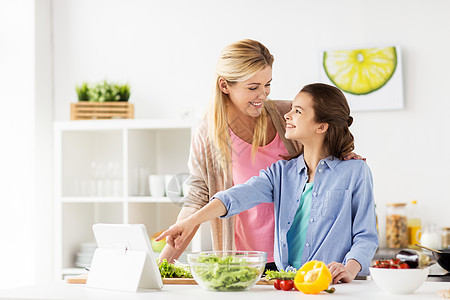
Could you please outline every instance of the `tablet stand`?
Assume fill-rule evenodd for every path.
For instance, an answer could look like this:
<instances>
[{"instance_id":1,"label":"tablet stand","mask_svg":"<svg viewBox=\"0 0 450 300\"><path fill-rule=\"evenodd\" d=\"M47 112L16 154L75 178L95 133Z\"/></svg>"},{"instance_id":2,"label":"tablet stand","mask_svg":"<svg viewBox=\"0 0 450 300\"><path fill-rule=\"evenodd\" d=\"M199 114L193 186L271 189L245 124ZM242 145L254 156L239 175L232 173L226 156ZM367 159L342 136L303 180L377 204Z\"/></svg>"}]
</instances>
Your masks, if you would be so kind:
<instances>
[{"instance_id":1,"label":"tablet stand","mask_svg":"<svg viewBox=\"0 0 450 300\"><path fill-rule=\"evenodd\" d=\"M158 289L162 288L162 282L157 265L150 252L143 249L132 248L129 241L116 239L116 240L107 245L110 247L100 247L96 249L92 262L86 285L88 287L124 291L135 292L139 289ZM106 226L105 229L111 233L110 227ZM142 230L146 231L140 227L134 227L135 229ZM99 228L99 233L103 228Z\"/></svg>"}]
</instances>

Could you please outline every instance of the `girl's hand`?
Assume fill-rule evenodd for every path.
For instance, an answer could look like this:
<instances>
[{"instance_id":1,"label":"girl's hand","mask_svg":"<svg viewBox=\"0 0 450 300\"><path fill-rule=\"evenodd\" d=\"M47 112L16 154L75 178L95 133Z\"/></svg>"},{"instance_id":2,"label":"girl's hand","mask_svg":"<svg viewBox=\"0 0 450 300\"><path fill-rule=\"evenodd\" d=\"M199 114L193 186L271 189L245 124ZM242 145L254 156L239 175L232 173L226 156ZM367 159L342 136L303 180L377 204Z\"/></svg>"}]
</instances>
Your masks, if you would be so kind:
<instances>
[{"instance_id":1,"label":"girl's hand","mask_svg":"<svg viewBox=\"0 0 450 300\"><path fill-rule=\"evenodd\" d=\"M332 275L333 280L333 284L335 284L339 282L340 281L344 283L346 283L350 282L355 278L357 273L353 274L353 272L347 268L343 264L335 262L331 262L331 263L327 265Z\"/></svg>"},{"instance_id":2,"label":"girl's hand","mask_svg":"<svg viewBox=\"0 0 450 300\"><path fill-rule=\"evenodd\" d=\"M364 158L361 156L353 152L350 153L343 157L343 160L348 160L353 159L362 160L366 161L366 158Z\"/></svg>"},{"instance_id":3,"label":"girl's hand","mask_svg":"<svg viewBox=\"0 0 450 300\"><path fill-rule=\"evenodd\" d=\"M166 237L166 243L175 248L179 249L187 237L194 231L196 224L188 218L180 221L171 226L154 240L159 241Z\"/></svg>"}]
</instances>

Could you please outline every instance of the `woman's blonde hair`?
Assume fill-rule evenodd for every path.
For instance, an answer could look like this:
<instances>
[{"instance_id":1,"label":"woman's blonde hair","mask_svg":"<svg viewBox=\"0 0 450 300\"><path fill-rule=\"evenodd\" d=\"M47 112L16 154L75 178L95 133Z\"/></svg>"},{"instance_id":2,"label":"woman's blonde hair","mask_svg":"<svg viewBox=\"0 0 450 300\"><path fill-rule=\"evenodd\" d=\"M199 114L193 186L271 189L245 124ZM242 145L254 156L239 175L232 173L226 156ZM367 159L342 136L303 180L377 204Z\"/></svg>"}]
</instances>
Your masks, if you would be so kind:
<instances>
[{"instance_id":1,"label":"woman's blonde hair","mask_svg":"<svg viewBox=\"0 0 450 300\"><path fill-rule=\"evenodd\" d=\"M246 39L231 44L224 48L219 58L216 69L214 93L207 112L207 118L210 138L215 146L216 154L220 163L220 166L224 172L228 172L228 162L231 162L231 145L226 107L229 99L227 94L223 93L219 86L219 79L223 78L231 85L237 82L245 81L266 67L272 67L273 61L273 57L265 46L257 41ZM261 115L257 117L255 129L253 133L252 144L252 156L253 158L259 146L266 144L267 116L265 109L262 109Z\"/></svg>"}]
</instances>

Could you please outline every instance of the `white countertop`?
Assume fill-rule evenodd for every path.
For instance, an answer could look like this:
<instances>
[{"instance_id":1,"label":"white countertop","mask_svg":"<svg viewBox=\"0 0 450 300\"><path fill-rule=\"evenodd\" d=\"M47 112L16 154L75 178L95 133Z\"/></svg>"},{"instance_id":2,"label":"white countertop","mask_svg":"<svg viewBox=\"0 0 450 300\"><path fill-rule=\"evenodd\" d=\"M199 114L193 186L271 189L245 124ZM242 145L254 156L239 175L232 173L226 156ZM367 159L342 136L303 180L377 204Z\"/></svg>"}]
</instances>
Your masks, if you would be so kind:
<instances>
[{"instance_id":1,"label":"white countertop","mask_svg":"<svg viewBox=\"0 0 450 300\"><path fill-rule=\"evenodd\" d=\"M450 289L450 282L433 282L427 281L417 290L413 294L405 295L391 295L378 288L372 280L356 280L350 283L334 285L337 291L333 294L328 294L324 292L318 295L307 295L293 290L288 292L275 290L273 286L256 285L250 291L238 292L213 292L203 290L200 286L194 285L165 285L163 289L159 291L144 291L136 293L114 291L88 288L84 285L76 284L68 284L64 282L42 285L38 285L0 291L0 299L86 299L90 300L97 299L119 300L152 299L171 300L175 299L186 300L229 300L231 296L235 300L260 300L265 299L272 300L283 296L283 300L296 299L313 299L317 300L324 299L412 299L444 299L437 294L437 290Z\"/></svg>"}]
</instances>

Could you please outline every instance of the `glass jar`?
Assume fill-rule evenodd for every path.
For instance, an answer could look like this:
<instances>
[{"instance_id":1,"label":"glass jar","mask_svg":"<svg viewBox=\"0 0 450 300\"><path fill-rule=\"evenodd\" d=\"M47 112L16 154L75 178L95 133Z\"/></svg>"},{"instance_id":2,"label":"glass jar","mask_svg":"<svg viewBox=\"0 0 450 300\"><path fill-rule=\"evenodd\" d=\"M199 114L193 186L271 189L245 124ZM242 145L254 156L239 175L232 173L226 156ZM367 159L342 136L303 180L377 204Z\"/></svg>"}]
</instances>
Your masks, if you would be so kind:
<instances>
[{"instance_id":1,"label":"glass jar","mask_svg":"<svg viewBox=\"0 0 450 300\"><path fill-rule=\"evenodd\" d=\"M406 248L408 245L408 232L406 210L406 203L388 203L387 206L386 228L386 232L387 248Z\"/></svg>"},{"instance_id":2,"label":"glass jar","mask_svg":"<svg viewBox=\"0 0 450 300\"><path fill-rule=\"evenodd\" d=\"M445 249L450 248L450 227L444 227L442 230L442 248Z\"/></svg>"}]
</instances>

